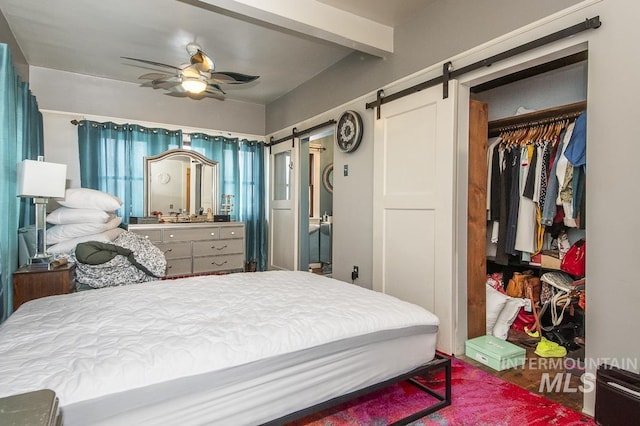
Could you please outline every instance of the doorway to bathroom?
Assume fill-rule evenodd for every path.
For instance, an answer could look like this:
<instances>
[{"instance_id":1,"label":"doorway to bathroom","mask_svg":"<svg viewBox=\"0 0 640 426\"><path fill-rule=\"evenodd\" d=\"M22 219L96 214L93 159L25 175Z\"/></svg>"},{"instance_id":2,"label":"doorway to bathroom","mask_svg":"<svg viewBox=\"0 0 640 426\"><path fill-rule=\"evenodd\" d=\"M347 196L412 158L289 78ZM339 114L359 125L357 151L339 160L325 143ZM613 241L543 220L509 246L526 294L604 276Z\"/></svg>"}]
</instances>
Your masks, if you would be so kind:
<instances>
[{"instance_id":1,"label":"doorway to bathroom","mask_svg":"<svg viewBox=\"0 0 640 426\"><path fill-rule=\"evenodd\" d=\"M311 271L322 275L331 276L332 272L333 195L333 154L334 130L330 129L301 140L300 147L300 214L299 269Z\"/></svg>"}]
</instances>

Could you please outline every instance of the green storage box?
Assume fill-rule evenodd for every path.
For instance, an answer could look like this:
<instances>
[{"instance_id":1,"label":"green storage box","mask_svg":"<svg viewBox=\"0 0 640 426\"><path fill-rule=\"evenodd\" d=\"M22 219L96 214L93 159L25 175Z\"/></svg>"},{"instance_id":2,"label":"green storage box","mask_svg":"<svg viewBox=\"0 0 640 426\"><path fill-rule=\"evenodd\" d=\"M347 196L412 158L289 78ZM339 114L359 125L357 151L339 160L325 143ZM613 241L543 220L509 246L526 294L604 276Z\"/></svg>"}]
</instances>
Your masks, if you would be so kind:
<instances>
[{"instance_id":1,"label":"green storage box","mask_svg":"<svg viewBox=\"0 0 640 426\"><path fill-rule=\"evenodd\" d=\"M496 370L500 371L524 365L525 361L525 349L491 335L486 335L471 339L466 341L466 356L482 363Z\"/></svg>"}]
</instances>

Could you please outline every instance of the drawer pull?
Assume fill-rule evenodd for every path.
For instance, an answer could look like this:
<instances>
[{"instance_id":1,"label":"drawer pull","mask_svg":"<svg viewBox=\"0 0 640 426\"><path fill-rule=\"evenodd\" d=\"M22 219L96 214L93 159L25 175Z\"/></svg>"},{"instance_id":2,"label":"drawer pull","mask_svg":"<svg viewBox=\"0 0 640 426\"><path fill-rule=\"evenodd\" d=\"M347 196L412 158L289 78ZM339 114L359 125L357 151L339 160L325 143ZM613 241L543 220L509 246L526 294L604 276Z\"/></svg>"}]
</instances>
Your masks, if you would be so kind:
<instances>
[{"instance_id":1,"label":"drawer pull","mask_svg":"<svg viewBox=\"0 0 640 426\"><path fill-rule=\"evenodd\" d=\"M224 262L220 263L218 263L214 261L210 264L213 264L211 265L222 266L227 263L226 259Z\"/></svg>"},{"instance_id":2,"label":"drawer pull","mask_svg":"<svg viewBox=\"0 0 640 426\"><path fill-rule=\"evenodd\" d=\"M174 234L170 234L169 236L170 238L174 238Z\"/></svg>"},{"instance_id":3,"label":"drawer pull","mask_svg":"<svg viewBox=\"0 0 640 426\"><path fill-rule=\"evenodd\" d=\"M221 247L211 246L212 249L221 250L222 250L228 247L229 246L225 245Z\"/></svg>"},{"instance_id":4,"label":"drawer pull","mask_svg":"<svg viewBox=\"0 0 640 426\"><path fill-rule=\"evenodd\" d=\"M149 236L148 235L144 235L144 236L145 239L149 239Z\"/></svg>"},{"instance_id":5,"label":"drawer pull","mask_svg":"<svg viewBox=\"0 0 640 426\"><path fill-rule=\"evenodd\" d=\"M168 269L172 269L172 265L168 265L167 268Z\"/></svg>"},{"instance_id":6,"label":"drawer pull","mask_svg":"<svg viewBox=\"0 0 640 426\"><path fill-rule=\"evenodd\" d=\"M167 249L169 250L164 251L164 253L167 253L172 252L172 248Z\"/></svg>"},{"instance_id":7,"label":"drawer pull","mask_svg":"<svg viewBox=\"0 0 640 426\"><path fill-rule=\"evenodd\" d=\"M211 232L210 234L211 236L215 236L215 232Z\"/></svg>"},{"instance_id":8,"label":"drawer pull","mask_svg":"<svg viewBox=\"0 0 640 426\"><path fill-rule=\"evenodd\" d=\"M235 235L235 232L233 231L232 230L231 235Z\"/></svg>"}]
</instances>

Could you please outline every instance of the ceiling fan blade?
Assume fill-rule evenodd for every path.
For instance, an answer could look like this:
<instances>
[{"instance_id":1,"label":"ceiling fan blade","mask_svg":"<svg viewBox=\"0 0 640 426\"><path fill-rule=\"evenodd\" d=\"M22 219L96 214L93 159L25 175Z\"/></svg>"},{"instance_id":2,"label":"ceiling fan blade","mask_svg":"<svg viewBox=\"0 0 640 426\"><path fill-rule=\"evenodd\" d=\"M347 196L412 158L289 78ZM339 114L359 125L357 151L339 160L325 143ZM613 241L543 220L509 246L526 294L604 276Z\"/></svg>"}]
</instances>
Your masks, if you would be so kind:
<instances>
[{"instance_id":1,"label":"ceiling fan blade","mask_svg":"<svg viewBox=\"0 0 640 426\"><path fill-rule=\"evenodd\" d=\"M182 87L180 81L164 81L162 82L153 82L153 86L151 86L155 89L171 89L175 87Z\"/></svg>"},{"instance_id":2,"label":"ceiling fan blade","mask_svg":"<svg viewBox=\"0 0 640 426\"><path fill-rule=\"evenodd\" d=\"M139 79L150 80L156 80L161 79L173 76L170 74L162 73L158 73L157 72L153 73L149 73L142 75L138 77Z\"/></svg>"},{"instance_id":3,"label":"ceiling fan blade","mask_svg":"<svg viewBox=\"0 0 640 426\"><path fill-rule=\"evenodd\" d=\"M165 93L166 95L174 97L186 97L188 96L188 92L183 92L167 91L169 92Z\"/></svg>"},{"instance_id":4,"label":"ceiling fan blade","mask_svg":"<svg viewBox=\"0 0 640 426\"><path fill-rule=\"evenodd\" d=\"M128 57L122 57L120 58L139 62L151 65L155 65L154 66L167 68L175 70L180 71L181 69L175 66L161 63L153 61L136 58Z\"/></svg>"},{"instance_id":5,"label":"ceiling fan blade","mask_svg":"<svg viewBox=\"0 0 640 426\"><path fill-rule=\"evenodd\" d=\"M170 87L166 89L168 93L165 94L176 97L184 97L186 96L190 93L184 89L181 84L177 84L177 85Z\"/></svg>"},{"instance_id":6,"label":"ceiling fan blade","mask_svg":"<svg viewBox=\"0 0 640 426\"><path fill-rule=\"evenodd\" d=\"M175 85L180 83L180 81L178 80L169 80L158 79L158 80L145 81L145 82L140 84L140 87L152 87L155 89L160 88L164 88Z\"/></svg>"},{"instance_id":7,"label":"ceiling fan blade","mask_svg":"<svg viewBox=\"0 0 640 426\"><path fill-rule=\"evenodd\" d=\"M173 97L185 98L189 98L195 100L200 100L204 98L212 98L220 100L224 100L223 96L217 93L203 92L199 94L195 94L184 91L182 92L176 92L170 91L165 94Z\"/></svg>"},{"instance_id":8,"label":"ceiling fan blade","mask_svg":"<svg viewBox=\"0 0 640 426\"><path fill-rule=\"evenodd\" d=\"M204 92L203 93L204 97L212 98L220 100L225 100L225 97L219 93L213 93L206 91Z\"/></svg>"},{"instance_id":9,"label":"ceiling fan blade","mask_svg":"<svg viewBox=\"0 0 640 426\"><path fill-rule=\"evenodd\" d=\"M224 95L227 93L217 84L213 83L209 83L207 87L206 91L210 93L219 93Z\"/></svg>"},{"instance_id":10,"label":"ceiling fan blade","mask_svg":"<svg viewBox=\"0 0 640 426\"><path fill-rule=\"evenodd\" d=\"M259 76L246 75L241 73L231 72L213 72L209 80L215 83L222 84L243 84L252 82L259 78Z\"/></svg>"},{"instance_id":11,"label":"ceiling fan blade","mask_svg":"<svg viewBox=\"0 0 640 426\"><path fill-rule=\"evenodd\" d=\"M155 89L169 89L175 86L180 85L181 81L182 81L180 77L176 75L168 75L164 74L162 77L154 80L147 81L141 84L141 87L152 87Z\"/></svg>"}]
</instances>

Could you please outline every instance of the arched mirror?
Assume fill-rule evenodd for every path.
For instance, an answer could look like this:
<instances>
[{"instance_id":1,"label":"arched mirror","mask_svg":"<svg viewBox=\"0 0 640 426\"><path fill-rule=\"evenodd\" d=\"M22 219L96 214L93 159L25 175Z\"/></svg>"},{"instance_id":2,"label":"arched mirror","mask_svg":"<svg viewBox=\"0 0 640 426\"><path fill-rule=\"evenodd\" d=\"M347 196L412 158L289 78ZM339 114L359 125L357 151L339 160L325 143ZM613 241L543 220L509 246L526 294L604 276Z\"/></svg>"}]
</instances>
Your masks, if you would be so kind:
<instances>
[{"instance_id":1,"label":"arched mirror","mask_svg":"<svg viewBox=\"0 0 640 426\"><path fill-rule=\"evenodd\" d=\"M200 214L206 214L208 207L215 215L218 211L218 163L196 152L183 149L173 149L154 156L145 157L145 215L149 216L154 212L161 212L166 216L177 213Z\"/></svg>"}]
</instances>

